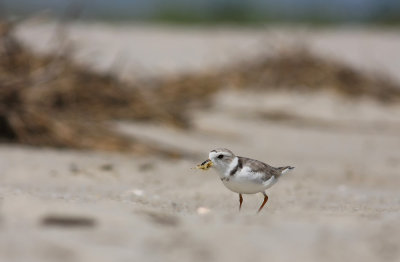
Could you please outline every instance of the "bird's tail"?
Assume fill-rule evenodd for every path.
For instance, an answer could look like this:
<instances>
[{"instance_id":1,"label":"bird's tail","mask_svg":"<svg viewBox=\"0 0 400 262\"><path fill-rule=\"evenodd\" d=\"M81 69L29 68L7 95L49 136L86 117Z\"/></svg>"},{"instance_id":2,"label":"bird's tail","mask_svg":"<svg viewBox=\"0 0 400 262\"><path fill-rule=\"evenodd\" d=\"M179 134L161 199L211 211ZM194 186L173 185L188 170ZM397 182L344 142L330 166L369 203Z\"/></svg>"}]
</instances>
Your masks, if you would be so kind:
<instances>
[{"instance_id":1,"label":"bird's tail","mask_svg":"<svg viewBox=\"0 0 400 262\"><path fill-rule=\"evenodd\" d=\"M290 166L286 166L284 167L279 167L279 170L281 170L281 175L283 175L294 169L295 168Z\"/></svg>"}]
</instances>

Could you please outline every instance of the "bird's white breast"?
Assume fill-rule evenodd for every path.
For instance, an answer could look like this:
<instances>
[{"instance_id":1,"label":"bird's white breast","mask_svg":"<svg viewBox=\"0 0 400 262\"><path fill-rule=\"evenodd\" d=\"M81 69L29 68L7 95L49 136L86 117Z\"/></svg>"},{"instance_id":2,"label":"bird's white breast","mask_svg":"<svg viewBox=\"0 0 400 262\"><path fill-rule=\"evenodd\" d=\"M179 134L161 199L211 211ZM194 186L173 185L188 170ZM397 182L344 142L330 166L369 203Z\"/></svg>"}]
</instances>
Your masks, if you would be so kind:
<instances>
[{"instance_id":1,"label":"bird's white breast","mask_svg":"<svg viewBox=\"0 0 400 262\"><path fill-rule=\"evenodd\" d=\"M239 193L246 194L252 194L260 192L264 192L265 190L271 186L276 182L274 177L272 177L266 181L262 181L263 173L258 173L252 172L250 168L245 166L233 176L227 176L222 180L225 186L232 191Z\"/></svg>"}]
</instances>

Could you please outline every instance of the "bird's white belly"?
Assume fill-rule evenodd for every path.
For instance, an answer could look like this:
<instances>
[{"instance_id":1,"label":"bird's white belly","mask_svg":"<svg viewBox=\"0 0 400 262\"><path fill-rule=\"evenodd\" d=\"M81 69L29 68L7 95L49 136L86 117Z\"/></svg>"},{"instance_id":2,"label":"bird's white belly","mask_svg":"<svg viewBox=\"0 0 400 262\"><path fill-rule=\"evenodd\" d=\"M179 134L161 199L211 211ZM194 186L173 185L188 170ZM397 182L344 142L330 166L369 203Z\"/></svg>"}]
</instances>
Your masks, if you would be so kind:
<instances>
[{"instance_id":1,"label":"bird's white belly","mask_svg":"<svg viewBox=\"0 0 400 262\"><path fill-rule=\"evenodd\" d=\"M230 180L228 181L223 181L224 185L229 189L234 192L238 193L247 194L254 194L259 192L263 192L264 188L262 185L257 184L249 182L239 182Z\"/></svg>"},{"instance_id":2,"label":"bird's white belly","mask_svg":"<svg viewBox=\"0 0 400 262\"><path fill-rule=\"evenodd\" d=\"M234 176L227 177L222 180L224 185L233 192L245 194L254 194L260 192L264 192L268 188L273 185L276 181L274 177L272 177L266 181L261 180L262 174L254 174L250 175L243 172L241 172Z\"/></svg>"}]
</instances>

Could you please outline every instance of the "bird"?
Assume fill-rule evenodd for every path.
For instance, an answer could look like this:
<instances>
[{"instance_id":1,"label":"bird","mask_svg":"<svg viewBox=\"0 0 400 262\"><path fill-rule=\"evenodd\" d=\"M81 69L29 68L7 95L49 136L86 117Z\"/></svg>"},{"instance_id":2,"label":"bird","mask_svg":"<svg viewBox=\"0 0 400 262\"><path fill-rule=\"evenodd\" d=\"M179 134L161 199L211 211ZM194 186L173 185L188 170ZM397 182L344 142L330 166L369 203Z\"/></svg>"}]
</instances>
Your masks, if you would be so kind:
<instances>
[{"instance_id":1,"label":"bird","mask_svg":"<svg viewBox=\"0 0 400 262\"><path fill-rule=\"evenodd\" d=\"M273 167L263 162L253 159L245 157L237 156L230 150L225 148L217 148L209 152L209 158L201 164L197 166L200 169L215 168L219 176L225 187L234 192L239 194L239 211L241 210L243 199L243 194L251 194L262 193L264 197L263 201L257 212L258 214L263 208L268 200L268 196L265 191L276 183L282 175L284 175L295 168L291 166Z\"/></svg>"}]
</instances>

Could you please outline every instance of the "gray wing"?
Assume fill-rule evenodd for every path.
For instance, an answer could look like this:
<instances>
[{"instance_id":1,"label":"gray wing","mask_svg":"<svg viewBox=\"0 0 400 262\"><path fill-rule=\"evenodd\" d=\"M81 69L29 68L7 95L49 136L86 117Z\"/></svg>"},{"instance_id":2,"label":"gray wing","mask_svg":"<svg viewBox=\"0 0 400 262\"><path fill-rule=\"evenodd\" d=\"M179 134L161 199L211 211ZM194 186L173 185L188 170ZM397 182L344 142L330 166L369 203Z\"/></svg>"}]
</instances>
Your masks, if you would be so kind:
<instances>
[{"instance_id":1,"label":"gray wing","mask_svg":"<svg viewBox=\"0 0 400 262\"><path fill-rule=\"evenodd\" d=\"M264 173L262 180L264 181L269 180L273 175L276 179L280 176L282 171L281 168L276 168L257 160L252 159L244 157L239 157L239 160L242 162L243 166L248 166L256 173L260 173L258 172Z\"/></svg>"}]
</instances>

